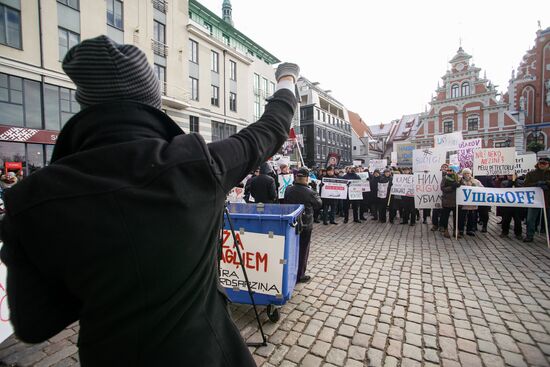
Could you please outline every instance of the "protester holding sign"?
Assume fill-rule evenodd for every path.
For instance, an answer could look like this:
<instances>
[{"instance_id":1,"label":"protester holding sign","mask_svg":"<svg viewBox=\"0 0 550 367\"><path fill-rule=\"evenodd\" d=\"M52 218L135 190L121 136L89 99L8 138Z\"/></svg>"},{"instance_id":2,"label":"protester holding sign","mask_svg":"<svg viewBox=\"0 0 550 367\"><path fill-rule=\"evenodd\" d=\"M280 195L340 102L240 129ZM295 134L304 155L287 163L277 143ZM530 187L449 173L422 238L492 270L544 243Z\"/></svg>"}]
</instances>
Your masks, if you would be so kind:
<instances>
[{"instance_id":1,"label":"protester holding sign","mask_svg":"<svg viewBox=\"0 0 550 367\"><path fill-rule=\"evenodd\" d=\"M544 192L545 205L547 209L550 201L550 172L549 167L550 163L550 159L545 157L539 159L535 170L528 172L525 179L524 186L527 187L540 187ZM523 242L533 242L533 238L538 219L540 216L540 208L528 208L527 217L527 235ZM549 231L547 227L545 231Z\"/></svg>"},{"instance_id":2,"label":"protester holding sign","mask_svg":"<svg viewBox=\"0 0 550 367\"><path fill-rule=\"evenodd\" d=\"M453 217L456 218L456 190L460 185L458 176L451 167L447 167L447 172L441 183L442 197L442 209L441 216L439 220L439 226L443 228L443 234L445 238L450 238L451 236L448 230L449 219L451 211L453 213ZM458 230L455 228L455 232Z\"/></svg>"},{"instance_id":3,"label":"protester holding sign","mask_svg":"<svg viewBox=\"0 0 550 367\"><path fill-rule=\"evenodd\" d=\"M347 223L349 219L349 208L351 203L353 215L353 221L356 223L362 223L359 219L359 206L362 199L362 192L361 195L361 200L350 200L349 194L348 192L348 198L344 202L343 212L344 216L344 223ZM348 173L347 173L341 178L348 180L361 180L361 177L357 175L355 167L351 167Z\"/></svg>"},{"instance_id":4,"label":"protester holding sign","mask_svg":"<svg viewBox=\"0 0 550 367\"><path fill-rule=\"evenodd\" d=\"M251 178L249 181L249 189L250 195L254 198L256 203L276 203L278 195L277 194L276 184L274 178L269 175L272 171L270 164L264 161L260 167L260 174Z\"/></svg>"},{"instance_id":5,"label":"protester holding sign","mask_svg":"<svg viewBox=\"0 0 550 367\"><path fill-rule=\"evenodd\" d=\"M387 219L387 214L388 198L390 194L392 180L391 173L391 169L385 168L382 176L378 179L377 186L377 204L378 218L381 223L385 223Z\"/></svg>"},{"instance_id":6,"label":"protester holding sign","mask_svg":"<svg viewBox=\"0 0 550 367\"><path fill-rule=\"evenodd\" d=\"M458 217L458 225L459 237L464 236L464 228L466 225L466 234L470 236L475 236L476 224L477 226L476 217L476 212L478 208L477 206L468 205L459 206ZM461 171L463 176L460 182L460 186L472 186L481 187L483 186L480 181L472 177L472 172L470 168L465 168Z\"/></svg>"},{"instance_id":7,"label":"protester holding sign","mask_svg":"<svg viewBox=\"0 0 550 367\"><path fill-rule=\"evenodd\" d=\"M402 197L402 212L403 216L400 224L406 224L410 222L410 226L414 226L416 222L416 213L414 201L414 193L413 196L406 195ZM411 170L409 167L403 167L403 175L409 175L413 178Z\"/></svg>"},{"instance_id":8,"label":"protester holding sign","mask_svg":"<svg viewBox=\"0 0 550 367\"><path fill-rule=\"evenodd\" d=\"M322 198L323 206L323 224L328 225L327 219L332 224L336 225L335 219L336 211L337 200L329 198ZM324 177L331 178L336 178L334 172L334 166L329 166L326 170L326 176ZM320 190L322 197L322 192L324 184L325 183L321 183Z\"/></svg>"},{"instance_id":9,"label":"protester holding sign","mask_svg":"<svg viewBox=\"0 0 550 367\"><path fill-rule=\"evenodd\" d=\"M502 219L502 231L500 237L503 238L508 238L509 231L512 218L514 221L514 234L517 239L522 240L522 222L525 212L524 208L521 208L504 206L501 207ZM523 186L523 182L517 179L516 175L508 175L506 180L501 181L501 188L508 188L519 187Z\"/></svg>"},{"instance_id":10,"label":"protester holding sign","mask_svg":"<svg viewBox=\"0 0 550 367\"><path fill-rule=\"evenodd\" d=\"M369 182L370 188L369 197L368 201L370 205L371 217L374 220L378 220L378 184L380 177L380 171L376 168L373 173L369 178Z\"/></svg>"}]
</instances>

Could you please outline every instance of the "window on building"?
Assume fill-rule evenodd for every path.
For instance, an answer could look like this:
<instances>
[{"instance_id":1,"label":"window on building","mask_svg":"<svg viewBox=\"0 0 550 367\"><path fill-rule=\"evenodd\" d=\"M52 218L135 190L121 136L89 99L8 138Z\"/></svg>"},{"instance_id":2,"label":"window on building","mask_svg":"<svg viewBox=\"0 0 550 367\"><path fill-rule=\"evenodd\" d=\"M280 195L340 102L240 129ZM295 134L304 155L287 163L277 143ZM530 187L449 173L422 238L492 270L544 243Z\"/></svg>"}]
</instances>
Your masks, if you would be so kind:
<instances>
[{"instance_id":1,"label":"window on building","mask_svg":"<svg viewBox=\"0 0 550 367\"><path fill-rule=\"evenodd\" d=\"M190 116L189 119L189 128L190 132L198 133L199 131L199 117L197 116Z\"/></svg>"},{"instance_id":2,"label":"window on building","mask_svg":"<svg viewBox=\"0 0 550 367\"><path fill-rule=\"evenodd\" d=\"M80 111L80 107L75 98L76 91L73 90L48 84L44 84L44 103L45 125L45 129L56 130L60 130L63 125L75 114Z\"/></svg>"},{"instance_id":3,"label":"window on building","mask_svg":"<svg viewBox=\"0 0 550 367\"><path fill-rule=\"evenodd\" d=\"M195 78L190 77L191 95L191 99L197 101L199 100L199 80Z\"/></svg>"},{"instance_id":4,"label":"window on building","mask_svg":"<svg viewBox=\"0 0 550 367\"><path fill-rule=\"evenodd\" d=\"M461 94L462 96L466 96L470 95L470 84L467 82L463 82L461 88Z\"/></svg>"},{"instance_id":5,"label":"window on building","mask_svg":"<svg viewBox=\"0 0 550 367\"><path fill-rule=\"evenodd\" d=\"M237 110L237 97L236 93L230 92L229 95L229 103L230 111L236 112Z\"/></svg>"},{"instance_id":6,"label":"window on building","mask_svg":"<svg viewBox=\"0 0 550 367\"><path fill-rule=\"evenodd\" d=\"M164 96L166 93L166 68L163 66L156 64L155 63L153 68L155 73L160 82L161 91Z\"/></svg>"},{"instance_id":7,"label":"window on building","mask_svg":"<svg viewBox=\"0 0 550 367\"><path fill-rule=\"evenodd\" d=\"M255 94L259 94L260 84L260 76L258 74L254 74L254 92Z\"/></svg>"},{"instance_id":8,"label":"window on building","mask_svg":"<svg viewBox=\"0 0 550 367\"><path fill-rule=\"evenodd\" d=\"M270 96L274 94L275 92L275 83L271 82L270 81L269 90L269 94ZM306 98L308 97L306 96L305 96Z\"/></svg>"},{"instance_id":9,"label":"window on building","mask_svg":"<svg viewBox=\"0 0 550 367\"><path fill-rule=\"evenodd\" d=\"M258 120L261 114L261 106L260 99L259 95L256 95L254 99L254 121Z\"/></svg>"},{"instance_id":10,"label":"window on building","mask_svg":"<svg viewBox=\"0 0 550 367\"><path fill-rule=\"evenodd\" d=\"M266 78L262 78L262 89L266 96L267 94L268 96L269 88L269 82Z\"/></svg>"},{"instance_id":11,"label":"window on building","mask_svg":"<svg viewBox=\"0 0 550 367\"><path fill-rule=\"evenodd\" d=\"M453 121L444 121L443 126L444 133L449 133L453 132Z\"/></svg>"},{"instance_id":12,"label":"window on building","mask_svg":"<svg viewBox=\"0 0 550 367\"><path fill-rule=\"evenodd\" d=\"M471 117L467 119L468 127L468 131L477 131L479 126L479 121L478 117Z\"/></svg>"},{"instance_id":13,"label":"window on building","mask_svg":"<svg viewBox=\"0 0 550 367\"><path fill-rule=\"evenodd\" d=\"M236 126L215 121L212 121L212 141L216 141L220 140L225 139L236 133Z\"/></svg>"},{"instance_id":14,"label":"window on building","mask_svg":"<svg viewBox=\"0 0 550 367\"><path fill-rule=\"evenodd\" d=\"M545 137L543 133L539 131L537 131L533 133L529 133L527 136L526 142L528 146L531 142L536 142L541 144L544 146L546 146L545 141Z\"/></svg>"},{"instance_id":15,"label":"window on building","mask_svg":"<svg viewBox=\"0 0 550 367\"><path fill-rule=\"evenodd\" d=\"M321 139L321 132L320 128L316 128L316 139L319 140Z\"/></svg>"},{"instance_id":16,"label":"window on building","mask_svg":"<svg viewBox=\"0 0 550 367\"><path fill-rule=\"evenodd\" d=\"M458 84L453 84L451 88L451 98L454 98L459 97L459 88Z\"/></svg>"},{"instance_id":17,"label":"window on building","mask_svg":"<svg viewBox=\"0 0 550 367\"><path fill-rule=\"evenodd\" d=\"M118 0L106 0L107 10L107 24L108 24L119 29L123 29L123 6L122 1Z\"/></svg>"},{"instance_id":18,"label":"window on building","mask_svg":"<svg viewBox=\"0 0 550 367\"><path fill-rule=\"evenodd\" d=\"M154 19L153 24L154 25L153 34L154 40L163 44L166 44L166 36L165 25L162 23Z\"/></svg>"},{"instance_id":19,"label":"window on building","mask_svg":"<svg viewBox=\"0 0 550 367\"><path fill-rule=\"evenodd\" d=\"M212 85L211 86L211 104L215 106L219 106L219 87Z\"/></svg>"},{"instance_id":20,"label":"window on building","mask_svg":"<svg viewBox=\"0 0 550 367\"><path fill-rule=\"evenodd\" d=\"M191 39L189 39L189 50L190 56L189 61L193 62L198 64L199 60L198 49L198 43L195 41Z\"/></svg>"},{"instance_id":21,"label":"window on building","mask_svg":"<svg viewBox=\"0 0 550 367\"><path fill-rule=\"evenodd\" d=\"M326 113L324 112L322 112L322 121L325 122L326 122Z\"/></svg>"},{"instance_id":22,"label":"window on building","mask_svg":"<svg viewBox=\"0 0 550 367\"><path fill-rule=\"evenodd\" d=\"M511 143L509 140L504 140L506 141L495 142L494 144L494 148L501 148L510 147Z\"/></svg>"},{"instance_id":23,"label":"window on building","mask_svg":"<svg viewBox=\"0 0 550 367\"><path fill-rule=\"evenodd\" d=\"M320 121L320 112L317 108L316 112L317 116L317 120Z\"/></svg>"},{"instance_id":24,"label":"window on building","mask_svg":"<svg viewBox=\"0 0 550 367\"><path fill-rule=\"evenodd\" d=\"M0 74L0 124L16 126L23 126L33 128L42 128L41 94L40 83L38 82L4 74Z\"/></svg>"},{"instance_id":25,"label":"window on building","mask_svg":"<svg viewBox=\"0 0 550 367\"><path fill-rule=\"evenodd\" d=\"M21 16L20 9L13 8L0 3L0 43L8 46L20 49L22 48L21 39ZM13 5L20 7L20 1L12 1Z\"/></svg>"},{"instance_id":26,"label":"window on building","mask_svg":"<svg viewBox=\"0 0 550 367\"><path fill-rule=\"evenodd\" d=\"M237 63L231 60L229 61L230 67L230 79L234 81L236 81L237 77Z\"/></svg>"},{"instance_id":27,"label":"window on building","mask_svg":"<svg viewBox=\"0 0 550 367\"><path fill-rule=\"evenodd\" d=\"M224 43L229 46L230 44L230 37L228 35L224 34L222 35L223 41Z\"/></svg>"},{"instance_id":28,"label":"window on building","mask_svg":"<svg viewBox=\"0 0 550 367\"><path fill-rule=\"evenodd\" d=\"M68 50L80 42L80 35L71 31L67 30L63 28L58 28L58 32L59 54L59 60L62 61Z\"/></svg>"},{"instance_id":29,"label":"window on building","mask_svg":"<svg viewBox=\"0 0 550 367\"><path fill-rule=\"evenodd\" d=\"M205 22L204 25L204 26L208 31L208 32L211 36L213 33L213 28L211 24Z\"/></svg>"},{"instance_id":30,"label":"window on building","mask_svg":"<svg viewBox=\"0 0 550 367\"><path fill-rule=\"evenodd\" d=\"M217 52L213 51L212 50L211 57L211 71L218 73L219 71L219 55Z\"/></svg>"},{"instance_id":31,"label":"window on building","mask_svg":"<svg viewBox=\"0 0 550 367\"><path fill-rule=\"evenodd\" d=\"M57 0L57 2L65 5L77 10L79 10L79 0Z\"/></svg>"}]
</instances>

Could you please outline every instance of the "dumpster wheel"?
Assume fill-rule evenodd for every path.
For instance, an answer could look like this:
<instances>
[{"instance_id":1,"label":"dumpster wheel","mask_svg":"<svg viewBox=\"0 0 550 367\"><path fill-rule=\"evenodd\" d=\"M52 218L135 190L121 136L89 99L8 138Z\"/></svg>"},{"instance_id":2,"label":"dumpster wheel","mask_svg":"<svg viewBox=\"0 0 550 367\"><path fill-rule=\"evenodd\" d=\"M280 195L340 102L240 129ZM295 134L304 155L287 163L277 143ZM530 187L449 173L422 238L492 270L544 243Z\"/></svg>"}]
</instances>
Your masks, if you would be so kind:
<instances>
[{"instance_id":1,"label":"dumpster wheel","mask_svg":"<svg viewBox=\"0 0 550 367\"><path fill-rule=\"evenodd\" d=\"M280 318L280 313L278 308L274 305L270 305L272 304L268 305L266 310L269 320L274 323L278 322Z\"/></svg>"}]
</instances>

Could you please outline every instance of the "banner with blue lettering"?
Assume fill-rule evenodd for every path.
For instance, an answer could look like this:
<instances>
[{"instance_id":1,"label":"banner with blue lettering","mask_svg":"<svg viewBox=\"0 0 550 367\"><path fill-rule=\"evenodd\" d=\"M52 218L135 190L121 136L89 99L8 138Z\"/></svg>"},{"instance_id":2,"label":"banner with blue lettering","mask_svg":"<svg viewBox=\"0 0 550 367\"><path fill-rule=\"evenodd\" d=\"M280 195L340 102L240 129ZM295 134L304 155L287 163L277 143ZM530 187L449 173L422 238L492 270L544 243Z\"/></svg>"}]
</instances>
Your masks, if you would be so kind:
<instances>
[{"instance_id":1,"label":"banner with blue lettering","mask_svg":"<svg viewBox=\"0 0 550 367\"><path fill-rule=\"evenodd\" d=\"M491 188L483 187L461 186L456 191L456 199L457 205L471 205L494 206L516 207L545 208L544 197L544 193L542 189L538 187L508 188Z\"/></svg>"}]
</instances>

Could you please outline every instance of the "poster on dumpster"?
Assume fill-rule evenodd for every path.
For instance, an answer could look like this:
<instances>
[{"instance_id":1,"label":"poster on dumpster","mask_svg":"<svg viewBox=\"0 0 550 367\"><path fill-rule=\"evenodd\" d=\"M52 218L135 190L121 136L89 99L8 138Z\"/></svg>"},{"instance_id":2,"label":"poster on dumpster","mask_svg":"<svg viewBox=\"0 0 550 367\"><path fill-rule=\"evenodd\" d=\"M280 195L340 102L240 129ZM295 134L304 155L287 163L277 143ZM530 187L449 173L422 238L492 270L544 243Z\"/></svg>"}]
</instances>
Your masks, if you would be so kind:
<instances>
[{"instance_id":1,"label":"poster on dumpster","mask_svg":"<svg viewBox=\"0 0 550 367\"><path fill-rule=\"evenodd\" d=\"M387 160L385 159L371 159L369 162L369 171L372 172L377 169L381 171L386 168L387 164Z\"/></svg>"},{"instance_id":2,"label":"poster on dumpster","mask_svg":"<svg viewBox=\"0 0 550 367\"><path fill-rule=\"evenodd\" d=\"M361 181L357 180L351 180L348 187L348 195L349 200L362 200L363 198L363 184Z\"/></svg>"},{"instance_id":3,"label":"poster on dumpster","mask_svg":"<svg viewBox=\"0 0 550 367\"><path fill-rule=\"evenodd\" d=\"M420 209L438 209L442 207L442 193L440 185L442 178L442 173L439 169L426 172L416 172L413 174L414 178L415 208Z\"/></svg>"},{"instance_id":4,"label":"poster on dumpster","mask_svg":"<svg viewBox=\"0 0 550 367\"><path fill-rule=\"evenodd\" d=\"M516 162L515 158L516 156L514 146L507 148L479 148L474 151L473 172L474 176L497 175L503 175L514 174Z\"/></svg>"},{"instance_id":5,"label":"poster on dumpster","mask_svg":"<svg viewBox=\"0 0 550 367\"><path fill-rule=\"evenodd\" d=\"M434 135L434 147L437 148L442 149L446 151L456 151L459 149L459 145L463 140L462 132L458 131L458 132L451 133L439 135Z\"/></svg>"},{"instance_id":6,"label":"poster on dumpster","mask_svg":"<svg viewBox=\"0 0 550 367\"><path fill-rule=\"evenodd\" d=\"M460 169L466 168L473 169L473 162L474 150L478 149L482 147L482 143L480 138L475 138L477 139L473 139L463 140L459 145L458 154L458 158Z\"/></svg>"},{"instance_id":7,"label":"poster on dumpster","mask_svg":"<svg viewBox=\"0 0 550 367\"><path fill-rule=\"evenodd\" d=\"M391 194L395 195L414 197L414 184L413 180L414 176L409 174L395 174L392 181Z\"/></svg>"},{"instance_id":8,"label":"poster on dumpster","mask_svg":"<svg viewBox=\"0 0 550 367\"><path fill-rule=\"evenodd\" d=\"M515 171L517 176L521 176L534 169L537 162L537 158L535 153L523 154L519 154L518 155L516 151L516 162Z\"/></svg>"},{"instance_id":9,"label":"poster on dumpster","mask_svg":"<svg viewBox=\"0 0 550 367\"><path fill-rule=\"evenodd\" d=\"M7 272L7 268L4 264L0 262L0 342L4 341L7 338L13 333L13 329L10 323L10 314L8 306L6 288ZM0 242L0 250L2 246L2 242Z\"/></svg>"},{"instance_id":10,"label":"poster on dumpster","mask_svg":"<svg viewBox=\"0 0 550 367\"><path fill-rule=\"evenodd\" d=\"M321 191L321 198L336 199L347 199L348 191L348 180L327 178L326 177L322 179L323 185Z\"/></svg>"},{"instance_id":11,"label":"poster on dumpster","mask_svg":"<svg viewBox=\"0 0 550 367\"><path fill-rule=\"evenodd\" d=\"M400 166L408 166L408 167L412 166L413 158L413 152L416 148L416 144L405 142L401 143L394 143L394 150L397 154L397 165Z\"/></svg>"},{"instance_id":12,"label":"poster on dumpster","mask_svg":"<svg viewBox=\"0 0 550 367\"><path fill-rule=\"evenodd\" d=\"M439 170L441 166L446 160L446 151L441 149L427 148L422 149L415 149L413 152L413 172L421 172L435 170Z\"/></svg>"},{"instance_id":13,"label":"poster on dumpster","mask_svg":"<svg viewBox=\"0 0 550 367\"><path fill-rule=\"evenodd\" d=\"M242 257L242 264L240 263L237 251L230 231L224 229L222 240L222 250L220 264L220 283L223 287L247 292L246 282L243 274L242 267L246 268L247 275L253 292L263 294L276 296L282 294L282 286L284 263L284 249L285 237L280 235L272 235L245 231L243 232L236 232L237 241Z\"/></svg>"},{"instance_id":14,"label":"poster on dumpster","mask_svg":"<svg viewBox=\"0 0 550 367\"><path fill-rule=\"evenodd\" d=\"M236 187L231 190L227 196L227 200L231 203L245 203L244 196L244 188L238 187Z\"/></svg>"},{"instance_id":15,"label":"poster on dumpster","mask_svg":"<svg viewBox=\"0 0 550 367\"><path fill-rule=\"evenodd\" d=\"M282 175L278 175L278 184L279 182L278 197L280 199L284 199L284 195L287 188L288 187L293 184L294 180L294 175L292 174L286 174Z\"/></svg>"}]
</instances>

